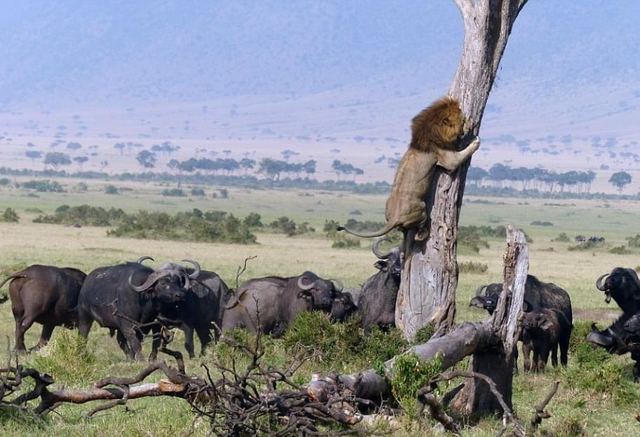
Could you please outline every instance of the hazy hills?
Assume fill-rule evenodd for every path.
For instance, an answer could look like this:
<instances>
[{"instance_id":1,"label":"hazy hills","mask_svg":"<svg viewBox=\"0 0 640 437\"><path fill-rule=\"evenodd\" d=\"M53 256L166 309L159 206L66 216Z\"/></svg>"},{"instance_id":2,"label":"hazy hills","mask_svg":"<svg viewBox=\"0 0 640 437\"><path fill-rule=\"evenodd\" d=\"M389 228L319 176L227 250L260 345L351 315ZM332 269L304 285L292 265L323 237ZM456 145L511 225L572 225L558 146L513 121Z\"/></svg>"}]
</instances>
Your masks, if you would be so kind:
<instances>
[{"instance_id":1,"label":"hazy hills","mask_svg":"<svg viewBox=\"0 0 640 437\"><path fill-rule=\"evenodd\" d=\"M297 146L315 156L329 156L329 149L351 150L351 157L398 153L407 140L409 120L418 110L446 91L458 62L462 39L462 26L458 11L451 0L410 1L366 0L335 1L129 1L89 2L70 0L62 2L0 0L0 112L5 134L33 139L70 136L97 139L109 137L183 140L183 151L211 141L209 146L276 154L283 148ZM640 4L634 1L601 2L594 0L563 2L531 0L516 23L483 123L484 153L475 161L485 163L532 158L515 150L516 141L544 151L551 163L590 167L603 162L623 168L635 164L620 156L621 151L640 154L640 133L640 28L636 25ZM83 132L57 131L59 125L69 125L78 113L82 118ZM599 160L595 137L612 143ZM357 137L376 138L368 143L353 142Z\"/></svg>"}]
</instances>

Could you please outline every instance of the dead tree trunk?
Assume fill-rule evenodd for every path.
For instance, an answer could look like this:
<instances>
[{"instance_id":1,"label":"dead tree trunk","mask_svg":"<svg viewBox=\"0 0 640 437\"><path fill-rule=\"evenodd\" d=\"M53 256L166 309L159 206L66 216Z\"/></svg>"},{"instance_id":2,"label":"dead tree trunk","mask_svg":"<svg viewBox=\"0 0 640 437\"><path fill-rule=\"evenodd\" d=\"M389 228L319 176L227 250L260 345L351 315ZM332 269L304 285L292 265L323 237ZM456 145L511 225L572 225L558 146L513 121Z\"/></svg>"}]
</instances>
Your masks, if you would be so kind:
<instances>
[{"instance_id":1,"label":"dead tree trunk","mask_svg":"<svg viewBox=\"0 0 640 437\"><path fill-rule=\"evenodd\" d=\"M396 324L403 330L405 337L412 339L418 329L430 323L436 323L436 335L443 335L453 327L455 312L455 294L458 279L457 254L457 238L458 222L469 160L451 174L439 168L436 172L427 204L430 221L430 233L427 242L415 242L406 261L396 307ZM461 60L448 94L458 100L467 119L466 135L459 146L466 147L479 131L482 115L514 22L527 0L454 0L462 15L465 31L464 44Z\"/></svg>"},{"instance_id":2,"label":"dead tree trunk","mask_svg":"<svg viewBox=\"0 0 640 437\"><path fill-rule=\"evenodd\" d=\"M426 343L414 347L407 353L413 353L421 360L426 361L438 356L442 357L442 370L452 367L466 356L473 355L473 371L487 376L493 379L507 406L511 409L512 397L513 355L519 335L519 322L522 312L526 279L528 271L528 250L523 232L515 230L510 224L507 231L507 247L504 257L504 286L495 311L492 317L480 323L465 323L457 326L444 336L433 338ZM454 407L462 414L483 414L503 411L485 381L470 379L455 400ZM356 374L340 376L340 382L358 397L372 399L383 397L389 390L387 379L393 378L394 358L385 363L386 375L381 375L372 369Z\"/></svg>"}]
</instances>

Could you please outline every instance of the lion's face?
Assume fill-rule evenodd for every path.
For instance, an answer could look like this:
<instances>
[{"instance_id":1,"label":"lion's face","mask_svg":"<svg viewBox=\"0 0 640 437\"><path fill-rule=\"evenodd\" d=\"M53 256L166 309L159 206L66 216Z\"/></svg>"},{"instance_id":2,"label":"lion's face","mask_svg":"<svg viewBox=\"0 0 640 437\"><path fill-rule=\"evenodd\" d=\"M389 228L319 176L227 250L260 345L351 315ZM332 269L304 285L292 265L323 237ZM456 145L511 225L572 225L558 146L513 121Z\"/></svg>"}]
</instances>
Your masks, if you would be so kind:
<instances>
[{"instance_id":1,"label":"lion's face","mask_svg":"<svg viewBox=\"0 0 640 437\"><path fill-rule=\"evenodd\" d=\"M439 125L439 130L438 134L441 140L441 145L454 145L462 135L465 121L464 116L458 105L451 107L448 115L444 117Z\"/></svg>"},{"instance_id":2,"label":"lion's face","mask_svg":"<svg viewBox=\"0 0 640 437\"><path fill-rule=\"evenodd\" d=\"M437 101L427 108L419 113L412 121L412 147L426 152L431 150L435 147L454 149L459 139L463 134L465 119L458 102L454 98L446 97Z\"/></svg>"}]
</instances>

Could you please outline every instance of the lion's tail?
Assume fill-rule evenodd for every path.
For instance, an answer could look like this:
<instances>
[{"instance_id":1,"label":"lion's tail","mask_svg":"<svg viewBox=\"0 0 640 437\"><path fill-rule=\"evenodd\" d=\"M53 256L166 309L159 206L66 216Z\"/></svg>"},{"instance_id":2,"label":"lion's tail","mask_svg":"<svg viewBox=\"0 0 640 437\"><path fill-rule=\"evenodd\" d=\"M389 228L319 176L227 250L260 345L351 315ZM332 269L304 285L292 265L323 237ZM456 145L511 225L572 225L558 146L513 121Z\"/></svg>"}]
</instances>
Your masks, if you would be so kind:
<instances>
[{"instance_id":1,"label":"lion's tail","mask_svg":"<svg viewBox=\"0 0 640 437\"><path fill-rule=\"evenodd\" d=\"M394 229L398 224L394 222L388 222L381 230L371 233L364 233L360 234L350 230L342 226L337 226L337 231L344 231L352 235L363 238L370 238L379 237L387 234Z\"/></svg>"}]
</instances>

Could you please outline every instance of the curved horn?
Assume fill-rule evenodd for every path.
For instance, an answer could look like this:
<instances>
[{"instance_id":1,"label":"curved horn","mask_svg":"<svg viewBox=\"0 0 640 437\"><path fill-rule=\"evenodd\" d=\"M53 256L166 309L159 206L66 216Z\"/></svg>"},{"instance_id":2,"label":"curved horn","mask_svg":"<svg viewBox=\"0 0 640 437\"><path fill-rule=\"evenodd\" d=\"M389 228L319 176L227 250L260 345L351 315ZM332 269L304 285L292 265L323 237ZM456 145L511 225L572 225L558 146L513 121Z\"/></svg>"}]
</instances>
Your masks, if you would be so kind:
<instances>
[{"instance_id":1,"label":"curved horn","mask_svg":"<svg viewBox=\"0 0 640 437\"><path fill-rule=\"evenodd\" d=\"M137 286L133 284L132 279L135 272L133 272L129 277L128 282L132 289L138 292L143 292L148 289L157 281L163 277L170 275L170 271L155 271L149 275L146 280L142 285Z\"/></svg>"},{"instance_id":2,"label":"curved horn","mask_svg":"<svg viewBox=\"0 0 640 437\"><path fill-rule=\"evenodd\" d=\"M140 257L136 262L137 264L141 264L146 260L156 261L150 256L145 256L147 255Z\"/></svg>"},{"instance_id":3,"label":"curved horn","mask_svg":"<svg viewBox=\"0 0 640 437\"><path fill-rule=\"evenodd\" d=\"M384 237L376 237L372 245L372 251L377 258L381 259L385 259L389 258L389 257L392 252L393 251L390 251L386 253L382 253L379 248L380 243L384 241L390 241L388 238Z\"/></svg>"},{"instance_id":4,"label":"curved horn","mask_svg":"<svg viewBox=\"0 0 640 437\"><path fill-rule=\"evenodd\" d=\"M604 287L602 285L602 280L609 275L609 273L605 273L598 278L596 282L596 288L601 291L605 291Z\"/></svg>"},{"instance_id":5,"label":"curved horn","mask_svg":"<svg viewBox=\"0 0 640 437\"><path fill-rule=\"evenodd\" d=\"M306 277L302 276L300 276L297 281L297 284L300 289L305 291L310 290L314 287L314 281L307 285L305 285L302 283L302 279Z\"/></svg>"},{"instance_id":6,"label":"curved horn","mask_svg":"<svg viewBox=\"0 0 640 437\"><path fill-rule=\"evenodd\" d=\"M337 292L342 292L344 289L344 285L341 280L337 279L330 279L330 281L334 283L334 288L335 288Z\"/></svg>"},{"instance_id":7,"label":"curved horn","mask_svg":"<svg viewBox=\"0 0 640 437\"><path fill-rule=\"evenodd\" d=\"M476 291L476 296L481 296L484 290L485 289L489 286L487 285L481 285Z\"/></svg>"},{"instance_id":8,"label":"curved horn","mask_svg":"<svg viewBox=\"0 0 640 437\"><path fill-rule=\"evenodd\" d=\"M189 279L196 279L199 275L201 272L201 268L198 262L194 260L188 259L183 259L182 262L186 262L191 263L194 267L194 271L192 274L188 275Z\"/></svg>"}]
</instances>

